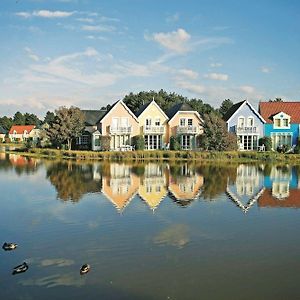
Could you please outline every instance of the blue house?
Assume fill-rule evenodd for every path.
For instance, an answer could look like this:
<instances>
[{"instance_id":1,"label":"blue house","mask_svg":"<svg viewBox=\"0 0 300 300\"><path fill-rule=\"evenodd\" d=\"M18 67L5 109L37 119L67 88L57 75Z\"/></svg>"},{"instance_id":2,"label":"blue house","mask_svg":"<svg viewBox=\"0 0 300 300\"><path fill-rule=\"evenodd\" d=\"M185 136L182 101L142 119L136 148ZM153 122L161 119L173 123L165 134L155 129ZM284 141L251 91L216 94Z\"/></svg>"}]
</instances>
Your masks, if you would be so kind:
<instances>
[{"instance_id":1,"label":"blue house","mask_svg":"<svg viewBox=\"0 0 300 300\"><path fill-rule=\"evenodd\" d=\"M261 115L254 108L246 99L244 101L234 104L229 110L224 117L228 128L228 131L236 134L237 136L239 150L255 150L258 148L258 144L259 138L264 137L264 127L265 121Z\"/></svg>"},{"instance_id":2,"label":"blue house","mask_svg":"<svg viewBox=\"0 0 300 300\"><path fill-rule=\"evenodd\" d=\"M260 102L259 107L259 111L262 116L266 121L265 128L265 136L271 137L272 141L272 149L276 150L279 146L286 145L290 148L293 146L297 145L299 135L300 117L300 102Z\"/></svg>"}]
</instances>

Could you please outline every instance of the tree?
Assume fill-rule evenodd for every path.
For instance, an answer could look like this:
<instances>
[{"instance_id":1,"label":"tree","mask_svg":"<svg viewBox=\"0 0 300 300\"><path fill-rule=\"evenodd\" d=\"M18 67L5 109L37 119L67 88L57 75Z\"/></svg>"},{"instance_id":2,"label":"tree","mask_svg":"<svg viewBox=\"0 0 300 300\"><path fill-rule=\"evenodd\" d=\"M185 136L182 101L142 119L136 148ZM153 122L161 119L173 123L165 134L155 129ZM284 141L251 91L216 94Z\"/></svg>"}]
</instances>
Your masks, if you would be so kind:
<instances>
[{"instance_id":1,"label":"tree","mask_svg":"<svg viewBox=\"0 0 300 300\"><path fill-rule=\"evenodd\" d=\"M19 112L16 112L13 118L13 124L16 125L25 125L25 117L22 113L18 111Z\"/></svg>"},{"instance_id":2,"label":"tree","mask_svg":"<svg viewBox=\"0 0 300 300\"><path fill-rule=\"evenodd\" d=\"M50 125L55 119L55 114L53 112L49 111L48 110L45 116L44 121L45 124L49 124Z\"/></svg>"},{"instance_id":3,"label":"tree","mask_svg":"<svg viewBox=\"0 0 300 300\"><path fill-rule=\"evenodd\" d=\"M170 139L170 150L177 150L175 151L181 150L181 146L179 141L178 138L177 138L173 136L171 136Z\"/></svg>"},{"instance_id":4,"label":"tree","mask_svg":"<svg viewBox=\"0 0 300 300\"><path fill-rule=\"evenodd\" d=\"M34 114L26 113L24 115L25 121L25 125L32 125L39 126L41 124L41 120Z\"/></svg>"},{"instance_id":5,"label":"tree","mask_svg":"<svg viewBox=\"0 0 300 300\"><path fill-rule=\"evenodd\" d=\"M203 120L203 125L204 133L200 137L200 146L205 149L208 150L224 151L235 150L237 149L237 140L234 134L228 132L226 124L218 115L212 113L210 114L205 114Z\"/></svg>"},{"instance_id":6,"label":"tree","mask_svg":"<svg viewBox=\"0 0 300 300\"><path fill-rule=\"evenodd\" d=\"M283 99L279 97L276 97L274 100L270 99L269 98L269 102L283 102Z\"/></svg>"},{"instance_id":7,"label":"tree","mask_svg":"<svg viewBox=\"0 0 300 300\"><path fill-rule=\"evenodd\" d=\"M47 134L50 140L54 144L67 144L68 149L71 150L72 145L72 140L80 136L84 128L84 115L79 108L71 106L70 108L65 107L61 107L55 111L55 117L54 121L50 125L50 126L47 130Z\"/></svg>"},{"instance_id":8,"label":"tree","mask_svg":"<svg viewBox=\"0 0 300 300\"><path fill-rule=\"evenodd\" d=\"M132 139L132 144L135 148L135 150L144 150L145 148L145 141L143 136L141 135L136 135L138 136L133 136Z\"/></svg>"},{"instance_id":9,"label":"tree","mask_svg":"<svg viewBox=\"0 0 300 300\"><path fill-rule=\"evenodd\" d=\"M233 102L229 99L225 99L222 103L219 109L220 110L218 110L222 117L226 116L225 115L233 105Z\"/></svg>"},{"instance_id":10,"label":"tree","mask_svg":"<svg viewBox=\"0 0 300 300\"><path fill-rule=\"evenodd\" d=\"M4 128L4 129L9 131L12 125L13 125L13 121L12 118L6 117L8 116L2 116L4 117L0 118L0 126Z\"/></svg>"}]
</instances>

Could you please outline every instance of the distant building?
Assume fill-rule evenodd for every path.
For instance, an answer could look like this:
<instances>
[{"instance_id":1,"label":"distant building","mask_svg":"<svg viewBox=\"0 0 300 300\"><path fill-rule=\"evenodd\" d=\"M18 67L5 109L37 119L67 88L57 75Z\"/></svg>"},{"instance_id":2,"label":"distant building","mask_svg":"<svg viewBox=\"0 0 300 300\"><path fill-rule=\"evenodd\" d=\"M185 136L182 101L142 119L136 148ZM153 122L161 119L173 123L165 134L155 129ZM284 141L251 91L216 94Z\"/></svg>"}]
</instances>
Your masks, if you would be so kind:
<instances>
[{"instance_id":1,"label":"distant building","mask_svg":"<svg viewBox=\"0 0 300 300\"><path fill-rule=\"evenodd\" d=\"M295 145L297 145L299 135L300 117L300 102L260 102L259 107L259 112L266 122L265 127L265 136L271 137L272 143L272 149L275 150L280 146L286 145L290 148Z\"/></svg>"},{"instance_id":2,"label":"distant building","mask_svg":"<svg viewBox=\"0 0 300 300\"><path fill-rule=\"evenodd\" d=\"M264 119L247 100L234 104L229 110L224 117L228 128L228 131L237 134L238 146L239 150L256 150L258 147L259 138L264 137L264 125L266 121Z\"/></svg>"},{"instance_id":3,"label":"distant building","mask_svg":"<svg viewBox=\"0 0 300 300\"><path fill-rule=\"evenodd\" d=\"M0 142L4 142L5 140L5 138L7 134L7 130L6 130L2 127L0 125Z\"/></svg>"},{"instance_id":4,"label":"distant building","mask_svg":"<svg viewBox=\"0 0 300 300\"><path fill-rule=\"evenodd\" d=\"M37 140L38 138L37 130L35 125L13 125L10 130L8 134L9 139L13 142L22 142L28 140L28 139Z\"/></svg>"}]
</instances>

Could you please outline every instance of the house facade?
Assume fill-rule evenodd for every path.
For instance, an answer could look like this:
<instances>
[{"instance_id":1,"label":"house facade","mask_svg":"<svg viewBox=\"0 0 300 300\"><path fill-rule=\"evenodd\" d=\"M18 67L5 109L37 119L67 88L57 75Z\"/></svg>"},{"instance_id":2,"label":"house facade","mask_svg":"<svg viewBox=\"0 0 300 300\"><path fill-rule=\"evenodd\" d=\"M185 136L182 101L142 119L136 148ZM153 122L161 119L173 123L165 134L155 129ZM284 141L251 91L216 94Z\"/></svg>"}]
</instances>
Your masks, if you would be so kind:
<instances>
[{"instance_id":1,"label":"house facade","mask_svg":"<svg viewBox=\"0 0 300 300\"><path fill-rule=\"evenodd\" d=\"M169 142L168 126L168 122L169 118L162 110L153 99L152 101L142 106L136 113L139 123L139 134L144 136L145 142L145 150L151 150L164 149Z\"/></svg>"},{"instance_id":2,"label":"house facade","mask_svg":"<svg viewBox=\"0 0 300 300\"><path fill-rule=\"evenodd\" d=\"M98 126L102 136L110 136L110 149L114 151L125 150L130 149L132 142L132 137L139 134L139 123L138 119L135 115L126 105L121 99L115 103L105 115L101 118Z\"/></svg>"},{"instance_id":3,"label":"house facade","mask_svg":"<svg viewBox=\"0 0 300 300\"><path fill-rule=\"evenodd\" d=\"M169 136L174 136L179 140L180 144L182 150L193 150L198 148L197 141L198 136L203 133L202 120L198 112L193 110L189 104L183 103L174 105L171 109L168 110L167 114L169 118L168 124Z\"/></svg>"},{"instance_id":4,"label":"house facade","mask_svg":"<svg viewBox=\"0 0 300 300\"><path fill-rule=\"evenodd\" d=\"M259 107L259 111L262 116L266 120L265 129L265 136L271 137L272 143L272 149L275 150L279 147L285 145L290 148L296 145L298 140L299 135L300 119L300 102L260 102Z\"/></svg>"},{"instance_id":5,"label":"house facade","mask_svg":"<svg viewBox=\"0 0 300 300\"><path fill-rule=\"evenodd\" d=\"M6 133L7 135L7 130L6 130L2 127L0 125L0 142L4 142L5 141Z\"/></svg>"},{"instance_id":6,"label":"house facade","mask_svg":"<svg viewBox=\"0 0 300 300\"><path fill-rule=\"evenodd\" d=\"M266 122L264 119L254 108L246 99L244 101L234 104L229 110L224 117L229 131L237 135L238 145L239 150L255 150L258 148L259 138L264 137L264 125Z\"/></svg>"},{"instance_id":7,"label":"house facade","mask_svg":"<svg viewBox=\"0 0 300 300\"><path fill-rule=\"evenodd\" d=\"M36 126L34 125L13 125L10 130L8 134L9 139L13 142L22 142L28 140L29 138L34 139L36 136L36 131L34 131L34 130Z\"/></svg>"}]
</instances>

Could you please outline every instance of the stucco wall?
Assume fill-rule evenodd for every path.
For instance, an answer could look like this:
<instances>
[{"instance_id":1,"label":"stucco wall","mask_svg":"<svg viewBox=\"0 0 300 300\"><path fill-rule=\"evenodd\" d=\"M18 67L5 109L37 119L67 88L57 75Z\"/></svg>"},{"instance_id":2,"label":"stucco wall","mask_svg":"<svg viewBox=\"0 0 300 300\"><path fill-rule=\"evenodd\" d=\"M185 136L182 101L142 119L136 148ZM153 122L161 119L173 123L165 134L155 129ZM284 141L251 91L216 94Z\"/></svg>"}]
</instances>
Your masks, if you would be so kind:
<instances>
[{"instance_id":1,"label":"stucco wall","mask_svg":"<svg viewBox=\"0 0 300 300\"><path fill-rule=\"evenodd\" d=\"M271 133L281 133L279 132L286 133L293 133L292 144L295 145L297 144L297 140L299 136L299 124L290 124L290 129L275 129L273 128L273 124L265 124L265 136L267 136L271 137Z\"/></svg>"}]
</instances>

